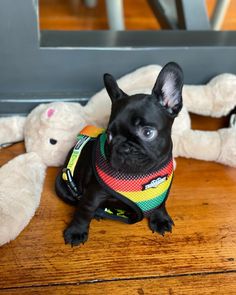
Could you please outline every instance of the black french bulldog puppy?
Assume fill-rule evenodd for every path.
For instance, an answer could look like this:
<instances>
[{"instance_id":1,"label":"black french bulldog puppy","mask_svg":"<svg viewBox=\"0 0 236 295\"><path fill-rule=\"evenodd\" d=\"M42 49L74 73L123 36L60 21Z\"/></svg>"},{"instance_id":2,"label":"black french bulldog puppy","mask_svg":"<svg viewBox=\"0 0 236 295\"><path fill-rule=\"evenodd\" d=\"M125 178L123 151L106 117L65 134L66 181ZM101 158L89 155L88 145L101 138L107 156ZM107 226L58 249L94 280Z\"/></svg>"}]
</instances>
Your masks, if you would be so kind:
<instances>
[{"instance_id":1,"label":"black french bulldog puppy","mask_svg":"<svg viewBox=\"0 0 236 295\"><path fill-rule=\"evenodd\" d=\"M171 232L173 223L165 207L165 203L170 189L173 172L171 130L173 122L182 107L182 97L183 75L181 68L175 63L171 62L164 67L158 76L151 94L138 94L129 96L120 89L112 76L108 74L104 74L104 84L112 102L112 108L108 127L105 133L97 139L89 141L83 149L76 165L73 180L76 186L80 188L82 195L77 200L71 193L62 177L62 172L58 176L56 182L56 191L59 197L68 203L76 206L74 217L64 232L65 243L69 243L73 246L83 243L88 239L90 221L94 218L113 216L113 219L119 219L127 223L133 223L140 220L144 217L148 217L150 229L162 235L166 232ZM67 166L72 150L65 164ZM103 156L98 156L101 149ZM138 184L133 181L138 179ZM118 216L121 209L121 217ZM105 178L100 180L100 176ZM112 191L114 186L115 193Z\"/></svg>"}]
</instances>

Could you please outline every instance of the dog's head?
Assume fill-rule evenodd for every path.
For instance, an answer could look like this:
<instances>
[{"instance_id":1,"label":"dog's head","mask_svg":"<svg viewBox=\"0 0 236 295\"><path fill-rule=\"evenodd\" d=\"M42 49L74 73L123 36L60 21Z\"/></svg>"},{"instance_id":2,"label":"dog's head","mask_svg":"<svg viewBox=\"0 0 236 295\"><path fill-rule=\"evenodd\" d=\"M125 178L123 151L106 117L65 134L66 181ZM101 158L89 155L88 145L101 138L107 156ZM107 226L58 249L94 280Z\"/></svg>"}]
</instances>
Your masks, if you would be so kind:
<instances>
[{"instance_id":1,"label":"dog's head","mask_svg":"<svg viewBox=\"0 0 236 295\"><path fill-rule=\"evenodd\" d=\"M158 76L151 94L138 94L130 96L123 92L118 86L114 78L108 74L104 74L104 84L112 102L112 107L111 114L107 130L107 152L110 163L113 168L122 171L130 173L139 173L146 172L156 167L166 160L172 150L171 129L174 119L182 108L182 97L183 75L181 68L175 63L171 62L163 68Z\"/></svg>"}]
</instances>

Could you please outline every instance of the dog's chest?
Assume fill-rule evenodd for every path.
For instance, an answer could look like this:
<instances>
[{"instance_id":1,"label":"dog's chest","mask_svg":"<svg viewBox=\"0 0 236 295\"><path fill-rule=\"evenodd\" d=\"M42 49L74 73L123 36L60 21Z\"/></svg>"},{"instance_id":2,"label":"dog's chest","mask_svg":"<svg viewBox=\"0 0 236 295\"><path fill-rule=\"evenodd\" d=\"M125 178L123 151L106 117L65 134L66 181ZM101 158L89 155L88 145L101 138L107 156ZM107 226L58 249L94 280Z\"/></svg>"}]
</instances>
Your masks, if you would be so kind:
<instances>
[{"instance_id":1,"label":"dog's chest","mask_svg":"<svg viewBox=\"0 0 236 295\"><path fill-rule=\"evenodd\" d=\"M135 204L140 208L144 216L149 216L152 211L163 203L167 196L173 179L173 161L171 156L159 169L150 173L137 175L124 173L113 169L107 160L105 154L105 143L106 137L103 133L99 138L96 147L93 166L95 174L99 183L115 197L126 202L128 200Z\"/></svg>"}]
</instances>

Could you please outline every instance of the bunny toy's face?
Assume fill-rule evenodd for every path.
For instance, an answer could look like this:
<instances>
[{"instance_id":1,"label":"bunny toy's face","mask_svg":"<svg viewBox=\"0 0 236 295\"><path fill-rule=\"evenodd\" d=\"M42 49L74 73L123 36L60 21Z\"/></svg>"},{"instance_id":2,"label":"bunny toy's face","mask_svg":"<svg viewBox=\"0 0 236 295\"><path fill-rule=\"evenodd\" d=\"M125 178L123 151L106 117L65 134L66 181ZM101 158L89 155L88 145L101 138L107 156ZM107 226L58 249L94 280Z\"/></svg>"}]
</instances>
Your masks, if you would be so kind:
<instances>
[{"instance_id":1,"label":"bunny toy's face","mask_svg":"<svg viewBox=\"0 0 236 295\"><path fill-rule=\"evenodd\" d=\"M76 140L76 136L79 132L87 123L85 119L83 107L79 104L75 103L71 103L55 102L57 103L45 104L36 107L27 118L25 126L25 144L27 152L36 152L47 166L59 166L63 164L66 156L71 147L73 146Z\"/></svg>"}]
</instances>

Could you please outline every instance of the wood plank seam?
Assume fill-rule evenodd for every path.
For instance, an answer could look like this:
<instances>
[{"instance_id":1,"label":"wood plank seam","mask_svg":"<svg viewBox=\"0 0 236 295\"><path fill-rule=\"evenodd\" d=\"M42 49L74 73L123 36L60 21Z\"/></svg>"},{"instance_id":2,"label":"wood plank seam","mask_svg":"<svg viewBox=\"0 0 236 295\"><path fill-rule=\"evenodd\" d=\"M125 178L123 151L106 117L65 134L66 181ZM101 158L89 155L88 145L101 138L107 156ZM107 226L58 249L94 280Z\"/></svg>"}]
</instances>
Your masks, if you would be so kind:
<instances>
[{"instance_id":1,"label":"wood plank seam","mask_svg":"<svg viewBox=\"0 0 236 295\"><path fill-rule=\"evenodd\" d=\"M54 283L44 284L34 285L34 284L27 286L15 286L3 288L0 288L0 291L3 290L21 289L40 288L44 287L69 286L74 286L87 285L105 283L115 282L134 281L139 281L150 280L154 279L155 280L172 278L187 277L209 276L212 276L222 274L227 274L236 273L236 270L232 269L232 270L219 271L211 272L204 272L186 273L174 275L166 275L141 277L119 278L100 280L99 279L93 280L86 280L74 283L64 282L66 283Z\"/></svg>"}]
</instances>

